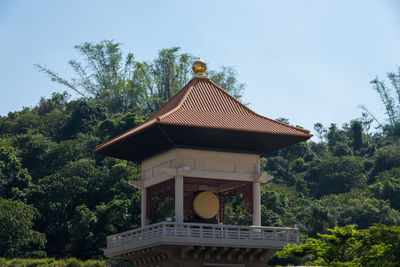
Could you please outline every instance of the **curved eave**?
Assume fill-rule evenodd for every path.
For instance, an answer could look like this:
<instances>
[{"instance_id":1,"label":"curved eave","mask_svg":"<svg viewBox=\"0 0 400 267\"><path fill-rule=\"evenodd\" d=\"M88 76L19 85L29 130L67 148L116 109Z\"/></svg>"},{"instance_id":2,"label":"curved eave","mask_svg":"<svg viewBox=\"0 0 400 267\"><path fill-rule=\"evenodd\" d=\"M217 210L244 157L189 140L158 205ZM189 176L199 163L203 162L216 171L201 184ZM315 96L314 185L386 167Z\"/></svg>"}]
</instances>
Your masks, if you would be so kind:
<instances>
[{"instance_id":1,"label":"curved eave","mask_svg":"<svg viewBox=\"0 0 400 267\"><path fill-rule=\"evenodd\" d=\"M172 147L172 144L162 132L157 124L152 124L152 125L142 130L123 137L119 137L109 140L114 142L109 142L97 147L94 152L100 154L121 159L128 160L132 161L136 163L140 163L143 159L151 156L162 151L167 150Z\"/></svg>"},{"instance_id":2,"label":"curved eave","mask_svg":"<svg viewBox=\"0 0 400 267\"><path fill-rule=\"evenodd\" d=\"M149 120L136 127L117 136L104 143L97 146L96 147L93 152L98 153L119 142L122 140L129 138L143 131L144 131L157 123L157 121L155 120Z\"/></svg>"},{"instance_id":3,"label":"curved eave","mask_svg":"<svg viewBox=\"0 0 400 267\"><path fill-rule=\"evenodd\" d=\"M187 147L201 149L247 153L252 153L265 155L278 149L293 145L299 142L308 140L313 135L292 135L271 133L242 131L237 130L187 126L166 124L156 122L147 127L129 134L125 134L115 138L97 147L95 152L104 155L132 161L138 163L145 159L154 155L175 147Z\"/></svg>"},{"instance_id":4,"label":"curved eave","mask_svg":"<svg viewBox=\"0 0 400 267\"><path fill-rule=\"evenodd\" d=\"M293 135L274 133L245 131L241 130L198 127L175 125L168 125L164 124L160 126L164 133L168 136L170 141L176 146L185 147L193 147L220 150L224 150L241 152L254 153L264 155L282 148L290 146L300 142L308 140L313 135Z\"/></svg>"}]
</instances>

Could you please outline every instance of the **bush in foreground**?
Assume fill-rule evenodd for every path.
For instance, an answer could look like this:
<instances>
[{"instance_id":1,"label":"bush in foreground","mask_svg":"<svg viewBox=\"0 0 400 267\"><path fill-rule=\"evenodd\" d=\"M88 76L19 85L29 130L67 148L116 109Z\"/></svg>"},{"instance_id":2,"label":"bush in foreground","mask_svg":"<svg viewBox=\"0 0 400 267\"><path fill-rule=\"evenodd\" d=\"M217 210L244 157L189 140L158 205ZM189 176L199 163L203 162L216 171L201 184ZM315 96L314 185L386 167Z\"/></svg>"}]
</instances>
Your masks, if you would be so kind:
<instances>
[{"instance_id":1,"label":"bush in foreground","mask_svg":"<svg viewBox=\"0 0 400 267\"><path fill-rule=\"evenodd\" d=\"M307 261L306 265L313 266L380 266L400 266L400 226L394 226L376 225L367 229L357 230L354 225L348 225L344 227L336 227L333 229L329 229L330 234L318 234L319 238L309 238L306 243L299 245L288 245L276 255L281 258L292 258L303 259Z\"/></svg>"}]
</instances>

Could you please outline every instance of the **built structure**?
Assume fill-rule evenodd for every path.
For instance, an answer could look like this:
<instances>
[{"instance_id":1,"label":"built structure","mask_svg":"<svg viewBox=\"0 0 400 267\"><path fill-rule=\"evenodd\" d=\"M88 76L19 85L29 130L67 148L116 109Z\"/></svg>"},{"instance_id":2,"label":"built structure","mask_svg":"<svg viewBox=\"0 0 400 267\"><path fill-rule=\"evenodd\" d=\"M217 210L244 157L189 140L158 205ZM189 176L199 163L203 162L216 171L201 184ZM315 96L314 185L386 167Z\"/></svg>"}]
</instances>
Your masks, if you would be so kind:
<instances>
[{"instance_id":1,"label":"built structure","mask_svg":"<svg viewBox=\"0 0 400 267\"><path fill-rule=\"evenodd\" d=\"M105 155L128 160L141 164L141 179L129 183L141 190L141 228L109 236L104 254L108 257L116 257L132 260L139 266L264 266L273 253L289 243L298 243L298 230L293 228L261 226L261 213L260 184L273 178L260 170L260 157L278 149L309 139L312 135L306 130L298 128L258 115L203 75L207 67L203 61L199 60L193 64L195 75L186 86L182 89L144 123L97 147L95 152ZM254 222L249 226L223 225L225 205L228 198L237 195L241 195ZM157 222L152 218L154 213L153 200L160 193L174 198L175 208L174 219Z\"/></svg>"}]
</instances>

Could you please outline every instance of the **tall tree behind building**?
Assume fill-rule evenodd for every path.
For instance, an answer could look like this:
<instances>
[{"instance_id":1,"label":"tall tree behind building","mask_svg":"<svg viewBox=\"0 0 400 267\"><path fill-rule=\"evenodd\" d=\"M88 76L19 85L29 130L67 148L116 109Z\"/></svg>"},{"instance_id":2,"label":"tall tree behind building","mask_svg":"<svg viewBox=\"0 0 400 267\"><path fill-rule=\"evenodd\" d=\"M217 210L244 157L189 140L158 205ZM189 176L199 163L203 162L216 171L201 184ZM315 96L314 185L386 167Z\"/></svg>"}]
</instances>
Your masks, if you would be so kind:
<instances>
[{"instance_id":1,"label":"tall tree behind building","mask_svg":"<svg viewBox=\"0 0 400 267\"><path fill-rule=\"evenodd\" d=\"M42 65L34 65L41 71L49 75L52 80L65 86L86 98L93 98L101 101L108 112L114 113L131 111L145 115L149 115L158 109L188 82L191 77L191 68L194 57L188 53L181 53L179 46L160 50L157 57L152 62L136 62L133 54L129 53L124 58L121 48L121 44L107 40L95 44L87 42L74 47L83 58L83 62L71 59L69 63L76 75L71 80L65 79L54 71ZM210 78L219 85L239 99L242 97L244 85L237 81L234 69L230 67L221 67L220 71L210 71Z\"/></svg>"}]
</instances>

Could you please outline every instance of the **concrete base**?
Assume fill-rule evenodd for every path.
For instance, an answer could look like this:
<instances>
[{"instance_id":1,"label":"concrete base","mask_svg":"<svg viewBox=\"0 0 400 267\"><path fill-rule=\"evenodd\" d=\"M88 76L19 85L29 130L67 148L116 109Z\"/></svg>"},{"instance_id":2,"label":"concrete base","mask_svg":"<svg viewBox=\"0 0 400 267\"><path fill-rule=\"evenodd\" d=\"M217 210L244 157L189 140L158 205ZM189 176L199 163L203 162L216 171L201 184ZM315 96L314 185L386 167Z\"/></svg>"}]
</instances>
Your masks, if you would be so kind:
<instances>
[{"instance_id":1,"label":"concrete base","mask_svg":"<svg viewBox=\"0 0 400 267\"><path fill-rule=\"evenodd\" d=\"M194 267L202 267L206 266L213 267L263 267L267 266L267 261L274 255L277 250L269 249L244 248L232 247L197 246L196 246L161 245L138 250L120 255L119 258L122 258L133 261L137 266L150 267L185 267L189 266Z\"/></svg>"}]
</instances>

